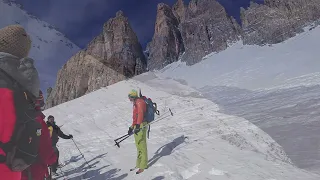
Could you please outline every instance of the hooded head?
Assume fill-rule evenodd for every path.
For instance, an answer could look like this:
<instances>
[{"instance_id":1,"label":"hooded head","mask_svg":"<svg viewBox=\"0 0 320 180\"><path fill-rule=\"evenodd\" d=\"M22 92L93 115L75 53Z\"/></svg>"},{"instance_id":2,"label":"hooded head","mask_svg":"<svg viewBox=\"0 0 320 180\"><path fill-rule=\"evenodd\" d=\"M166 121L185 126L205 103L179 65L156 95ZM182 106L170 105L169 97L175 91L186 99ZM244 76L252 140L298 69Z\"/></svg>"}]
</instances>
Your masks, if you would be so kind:
<instances>
[{"instance_id":1,"label":"hooded head","mask_svg":"<svg viewBox=\"0 0 320 180\"><path fill-rule=\"evenodd\" d=\"M47 124L54 125L55 125L55 121L54 116L50 115L49 115L47 119Z\"/></svg>"},{"instance_id":2,"label":"hooded head","mask_svg":"<svg viewBox=\"0 0 320 180\"><path fill-rule=\"evenodd\" d=\"M40 84L37 70L34 66L34 61L27 57L29 53L31 46L31 42L30 38L27 34L23 27L19 25L11 25L0 29L0 68L4 70L22 85L37 97L38 97L39 93L39 84Z\"/></svg>"},{"instance_id":3,"label":"hooded head","mask_svg":"<svg viewBox=\"0 0 320 180\"><path fill-rule=\"evenodd\" d=\"M30 38L23 27L19 25L11 25L0 29L0 52L5 52L15 56L20 59L24 58L28 56L31 48L31 40Z\"/></svg>"}]
</instances>

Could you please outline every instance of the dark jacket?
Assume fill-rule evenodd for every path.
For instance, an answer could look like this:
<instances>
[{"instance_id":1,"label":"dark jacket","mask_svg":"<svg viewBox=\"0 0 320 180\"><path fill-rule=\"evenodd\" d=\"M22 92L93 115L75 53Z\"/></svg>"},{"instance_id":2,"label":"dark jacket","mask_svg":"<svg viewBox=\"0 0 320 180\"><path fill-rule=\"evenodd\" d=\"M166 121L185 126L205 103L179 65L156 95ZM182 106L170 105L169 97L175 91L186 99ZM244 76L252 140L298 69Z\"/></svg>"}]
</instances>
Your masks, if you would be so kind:
<instances>
[{"instance_id":1,"label":"dark jacket","mask_svg":"<svg viewBox=\"0 0 320 180\"><path fill-rule=\"evenodd\" d=\"M8 74L15 80L20 83L23 87L29 91L34 95L37 96L39 92L39 81L38 74L33 64L33 60L28 58L20 59L8 53L0 52L0 68ZM16 120L18 116L16 107L17 103L15 103L16 96L11 89L7 87L7 83L5 79L7 79L4 75L0 75L0 110L1 108L0 117L0 142L5 143L9 142L14 131ZM9 167L4 163L0 163L0 179L17 180L21 180L21 172L15 172L9 169ZM5 151L0 147L0 156L6 156Z\"/></svg>"},{"instance_id":2,"label":"dark jacket","mask_svg":"<svg viewBox=\"0 0 320 180\"><path fill-rule=\"evenodd\" d=\"M44 120L45 117L41 112L37 118L37 120L42 126L42 133L40 141L39 152L39 161L38 161L31 165L30 169L32 178L32 180L43 180L47 172L48 168L47 166L55 163L57 159L57 155L55 154L54 149L51 144L52 144L51 141L49 131L46 124ZM27 171L23 171L21 180L28 180L28 173Z\"/></svg>"},{"instance_id":3,"label":"dark jacket","mask_svg":"<svg viewBox=\"0 0 320 180\"><path fill-rule=\"evenodd\" d=\"M52 146L56 146L57 142L59 141L59 137L65 139L70 139L73 137L70 135L66 135L61 131L60 127L55 124L51 124L50 122L47 122L48 129L50 127L52 127L52 133L51 137L52 141Z\"/></svg>"}]
</instances>

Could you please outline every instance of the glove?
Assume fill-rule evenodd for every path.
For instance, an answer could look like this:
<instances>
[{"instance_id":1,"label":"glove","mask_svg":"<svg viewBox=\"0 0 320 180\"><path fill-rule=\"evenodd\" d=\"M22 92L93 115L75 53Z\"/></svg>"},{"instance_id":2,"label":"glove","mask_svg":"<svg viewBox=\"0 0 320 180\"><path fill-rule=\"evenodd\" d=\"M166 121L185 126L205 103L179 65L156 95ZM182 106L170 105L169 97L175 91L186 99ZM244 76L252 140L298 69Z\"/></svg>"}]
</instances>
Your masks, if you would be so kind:
<instances>
[{"instance_id":1,"label":"glove","mask_svg":"<svg viewBox=\"0 0 320 180\"><path fill-rule=\"evenodd\" d=\"M128 132L128 135L131 135L133 131L133 129L130 125Z\"/></svg>"},{"instance_id":2,"label":"glove","mask_svg":"<svg viewBox=\"0 0 320 180\"><path fill-rule=\"evenodd\" d=\"M140 131L140 124L136 124L136 128L134 129L134 133L137 135Z\"/></svg>"},{"instance_id":3,"label":"glove","mask_svg":"<svg viewBox=\"0 0 320 180\"><path fill-rule=\"evenodd\" d=\"M69 135L69 139L73 139L73 135Z\"/></svg>"}]
</instances>

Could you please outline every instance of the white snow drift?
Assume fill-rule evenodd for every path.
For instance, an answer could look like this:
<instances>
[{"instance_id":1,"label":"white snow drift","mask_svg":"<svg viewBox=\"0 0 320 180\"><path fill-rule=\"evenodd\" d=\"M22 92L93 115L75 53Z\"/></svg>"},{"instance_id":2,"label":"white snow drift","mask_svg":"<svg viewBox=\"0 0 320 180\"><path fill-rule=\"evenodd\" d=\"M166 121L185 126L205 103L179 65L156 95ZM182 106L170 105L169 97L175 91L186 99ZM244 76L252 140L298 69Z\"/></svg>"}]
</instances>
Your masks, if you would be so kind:
<instances>
[{"instance_id":1,"label":"white snow drift","mask_svg":"<svg viewBox=\"0 0 320 180\"><path fill-rule=\"evenodd\" d=\"M71 140L61 140L58 144L61 151L61 161L67 164L61 169L64 173L60 174L59 179L85 179L104 180L108 179L149 180L173 179L178 180L183 179L242 180L268 180L272 179L279 180L318 180L320 176L294 167L280 146L265 133L243 118L218 113L219 107L212 102L201 97L199 93L172 80L155 78L151 73L139 76L134 80L124 81L102 89L45 111L46 115L54 115L59 125L63 125L62 130L66 133L74 134L74 139L84 156L94 167L90 168ZM121 148L114 146L114 139L126 133L131 121L132 105L127 98L127 93L133 88L141 88L144 95L152 98L158 105L162 117L167 117L152 125L148 148L151 167L143 173L138 175L128 170L135 166L136 151L133 137L121 143ZM174 116L169 115L168 108L172 109Z\"/></svg>"}]
</instances>

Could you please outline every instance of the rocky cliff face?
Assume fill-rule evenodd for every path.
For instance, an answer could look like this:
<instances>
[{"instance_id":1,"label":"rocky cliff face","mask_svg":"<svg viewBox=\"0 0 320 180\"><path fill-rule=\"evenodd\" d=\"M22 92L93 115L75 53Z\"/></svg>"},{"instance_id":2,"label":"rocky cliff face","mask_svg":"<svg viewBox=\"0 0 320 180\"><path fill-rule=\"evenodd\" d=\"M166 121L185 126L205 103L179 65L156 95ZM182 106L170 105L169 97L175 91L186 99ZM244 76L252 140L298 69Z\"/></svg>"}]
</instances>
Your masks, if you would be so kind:
<instances>
[{"instance_id":1,"label":"rocky cliff face","mask_svg":"<svg viewBox=\"0 0 320 180\"><path fill-rule=\"evenodd\" d=\"M158 7L158 11L155 29L155 33L152 41L149 46L150 52L148 66L150 70L162 68L167 65L177 60L182 53L185 53L182 60L187 62L190 65L200 61L202 57L212 52L215 52L223 50L227 48L229 42L238 40L240 33L240 27L233 18L230 18L223 7L216 0L192 0L187 7L182 0L178 0L172 9L167 5L161 3Z\"/></svg>"},{"instance_id":2,"label":"rocky cliff face","mask_svg":"<svg viewBox=\"0 0 320 180\"><path fill-rule=\"evenodd\" d=\"M260 45L269 44L273 44L281 42L289 38L294 36L298 33L302 31L302 27L320 18L320 1L318 0L265 0L265 2L262 6L255 3L251 3L250 7L246 10L242 8L241 11L241 17L244 34L243 33L243 38L244 44L255 44Z\"/></svg>"},{"instance_id":3,"label":"rocky cliff face","mask_svg":"<svg viewBox=\"0 0 320 180\"><path fill-rule=\"evenodd\" d=\"M148 70L159 69L179 59L179 57L189 65L194 64L202 60L203 57L213 52L218 52L227 48L229 43L237 41L241 38L245 44L254 44L259 45L279 43L293 36L302 31L302 27L319 19L320 17L320 4L319 0L265 0L264 4L251 3L248 9L241 9L241 15L242 27L236 22L234 18L228 16L224 8L215 0L191 0L187 6L182 0L178 0L176 4L171 7L162 3L158 5L154 36L152 40L148 45L144 54L136 36L123 12L119 11L115 18L110 19L103 27L103 32L98 36L88 45L87 49L81 51L71 58L58 73L58 77L55 88L48 93L47 104L47 108L74 99L103 86L109 85L141 73L145 72L147 64L145 57L148 57Z\"/></svg>"},{"instance_id":4,"label":"rocky cliff face","mask_svg":"<svg viewBox=\"0 0 320 180\"><path fill-rule=\"evenodd\" d=\"M149 69L158 69L170 63L178 60L179 55L184 54L181 61L186 61L189 66L201 61L204 56L214 52L218 52L227 48L229 43L237 41L241 38L245 44L252 44L261 45L278 43L296 35L297 33L302 32L304 26L320 19L320 0L265 0L264 4L251 3L248 9L241 8L241 15L242 27L236 22L234 18L228 16L223 6L215 0L191 0L188 6L184 4L183 0L178 0L171 10L169 6L162 4L158 8L158 12L154 37L148 48L150 49L149 64ZM181 33L181 40L179 38Z\"/></svg>"},{"instance_id":5,"label":"rocky cliff face","mask_svg":"<svg viewBox=\"0 0 320 180\"><path fill-rule=\"evenodd\" d=\"M120 10L116 16L104 24L103 32L93 40L91 42L85 50L82 50L72 57L63 67L58 73L56 84L55 88L50 93L47 99L46 108L49 108L76 98L100 88L106 86L110 85L146 71L146 61L141 47L136 36L131 27L128 20Z\"/></svg>"},{"instance_id":6,"label":"rocky cliff face","mask_svg":"<svg viewBox=\"0 0 320 180\"><path fill-rule=\"evenodd\" d=\"M228 42L233 42L239 40L240 31L240 27L233 18L229 17L226 12L223 6L214 0L191 0L187 9L186 14L185 20L181 22L180 27L185 48L185 55L182 59L189 65L191 65L201 61L202 57L212 52L218 52L227 48L228 46Z\"/></svg>"},{"instance_id":7,"label":"rocky cliff face","mask_svg":"<svg viewBox=\"0 0 320 180\"><path fill-rule=\"evenodd\" d=\"M185 16L187 8L183 0L179 0L175 3L177 4L174 4L172 8L173 12L177 19L179 23L180 23L185 20Z\"/></svg>"},{"instance_id":8,"label":"rocky cliff face","mask_svg":"<svg viewBox=\"0 0 320 180\"><path fill-rule=\"evenodd\" d=\"M184 46L182 40L181 34L178 28L179 24L178 20L174 14L172 10L168 5L162 3L158 5L156 24L155 27L155 32L152 41L148 46L149 53L148 62L148 69L160 69L169 64L177 60L181 54L184 50Z\"/></svg>"}]
</instances>

